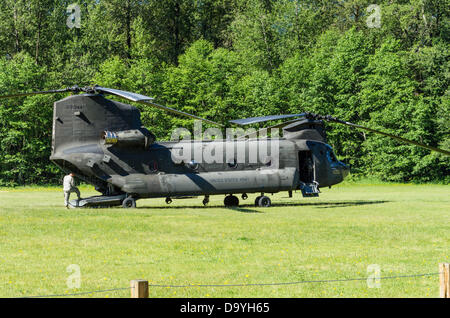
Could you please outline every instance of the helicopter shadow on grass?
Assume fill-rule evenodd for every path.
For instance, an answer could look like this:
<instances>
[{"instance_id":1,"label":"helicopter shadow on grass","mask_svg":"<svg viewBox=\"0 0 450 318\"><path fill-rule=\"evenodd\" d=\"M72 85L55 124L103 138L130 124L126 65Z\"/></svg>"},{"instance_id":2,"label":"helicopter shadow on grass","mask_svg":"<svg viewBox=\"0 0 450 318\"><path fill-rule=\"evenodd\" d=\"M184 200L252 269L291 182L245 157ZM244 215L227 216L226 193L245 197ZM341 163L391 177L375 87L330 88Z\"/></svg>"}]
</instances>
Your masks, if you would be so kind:
<instances>
[{"instance_id":1,"label":"helicopter shadow on grass","mask_svg":"<svg viewBox=\"0 0 450 318\"><path fill-rule=\"evenodd\" d=\"M332 208L340 208L358 206L380 204L388 203L392 201L372 200L374 201L362 200L354 200L350 201L340 201L318 202L309 202L305 203L295 202L287 202L273 203L271 207L273 208L280 207L313 207L321 209ZM230 210L242 213L256 213L261 214L266 213L260 210L255 209L254 205L248 204L243 204L238 207L228 208L217 206L189 206L185 205L181 206L172 206L168 207L158 206L148 206L138 207L138 209L152 209L156 210L169 209L203 209L207 210L211 208L221 208Z\"/></svg>"},{"instance_id":2,"label":"helicopter shadow on grass","mask_svg":"<svg viewBox=\"0 0 450 318\"><path fill-rule=\"evenodd\" d=\"M374 200L370 201L366 200L349 200L345 201L339 201L317 202L308 202L304 203L296 202L287 202L275 203L271 205L275 207L292 206L309 206L318 208L322 209L331 208L338 208L358 206L369 205L388 203L392 201L380 200Z\"/></svg>"},{"instance_id":3,"label":"helicopter shadow on grass","mask_svg":"<svg viewBox=\"0 0 450 318\"><path fill-rule=\"evenodd\" d=\"M242 213L257 213L262 214L265 212L256 210L255 211L254 206L250 205L242 205L238 207L227 207L229 208L222 206L192 206L185 205L181 206L147 206L137 207L137 209L149 209L154 210L175 209L199 209L210 210L208 209L214 208L225 209ZM253 209L250 209L250 207L253 207Z\"/></svg>"}]
</instances>

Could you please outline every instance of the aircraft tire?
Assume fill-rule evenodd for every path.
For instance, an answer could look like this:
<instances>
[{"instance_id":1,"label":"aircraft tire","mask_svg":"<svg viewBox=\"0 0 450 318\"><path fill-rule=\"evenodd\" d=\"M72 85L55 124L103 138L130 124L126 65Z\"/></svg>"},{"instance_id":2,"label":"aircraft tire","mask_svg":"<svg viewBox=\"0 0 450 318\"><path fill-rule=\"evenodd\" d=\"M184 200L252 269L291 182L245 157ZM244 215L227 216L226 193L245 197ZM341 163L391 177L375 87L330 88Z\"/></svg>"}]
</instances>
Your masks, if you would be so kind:
<instances>
[{"instance_id":1,"label":"aircraft tire","mask_svg":"<svg viewBox=\"0 0 450 318\"><path fill-rule=\"evenodd\" d=\"M224 201L224 205L227 207L235 207L239 206L239 199L235 196L231 195L226 197L225 197Z\"/></svg>"},{"instance_id":2,"label":"aircraft tire","mask_svg":"<svg viewBox=\"0 0 450 318\"><path fill-rule=\"evenodd\" d=\"M123 208L136 208L136 201L133 197L129 197L125 199L124 200L122 203Z\"/></svg>"},{"instance_id":3,"label":"aircraft tire","mask_svg":"<svg viewBox=\"0 0 450 318\"><path fill-rule=\"evenodd\" d=\"M261 207L270 207L271 205L271 201L269 197L265 196L261 196L258 201L258 206Z\"/></svg>"}]
</instances>

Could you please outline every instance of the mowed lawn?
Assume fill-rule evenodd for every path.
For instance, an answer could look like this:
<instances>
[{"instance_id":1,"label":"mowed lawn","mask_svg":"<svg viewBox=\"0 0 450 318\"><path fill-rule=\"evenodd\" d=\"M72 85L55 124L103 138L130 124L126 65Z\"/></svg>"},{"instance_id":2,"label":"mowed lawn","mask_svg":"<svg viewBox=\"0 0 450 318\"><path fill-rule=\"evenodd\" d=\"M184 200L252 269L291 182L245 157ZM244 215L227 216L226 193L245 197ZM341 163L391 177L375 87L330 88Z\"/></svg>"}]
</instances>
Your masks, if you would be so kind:
<instances>
[{"instance_id":1,"label":"mowed lawn","mask_svg":"<svg viewBox=\"0 0 450 318\"><path fill-rule=\"evenodd\" d=\"M381 268L381 277L388 276L436 273L440 262L450 262L450 187L442 185L392 185L346 184L323 190L320 198L304 199L298 191L291 200L285 192L272 196L273 208L254 208L254 194L237 209L223 208L223 196L212 197L209 207L203 207L200 198L176 200L170 205L165 204L164 199L144 200L138 201L138 209L90 209L68 210L64 209L62 191L56 188L0 189L0 297L15 297L68 294L128 287L131 279L147 279L151 284L166 285L188 285L192 287L150 287L150 297L439 297L439 276L432 276L381 280L380 288L369 288L365 280L358 281L234 287L200 287L195 285L265 284L355 278L364 278L374 273L367 270L369 265L377 264ZM81 285L79 289L70 289L67 284L74 272L70 270L72 263L80 267ZM129 289L83 295L77 297L129 297ZM83 198L96 193L90 188L81 188Z\"/></svg>"}]
</instances>

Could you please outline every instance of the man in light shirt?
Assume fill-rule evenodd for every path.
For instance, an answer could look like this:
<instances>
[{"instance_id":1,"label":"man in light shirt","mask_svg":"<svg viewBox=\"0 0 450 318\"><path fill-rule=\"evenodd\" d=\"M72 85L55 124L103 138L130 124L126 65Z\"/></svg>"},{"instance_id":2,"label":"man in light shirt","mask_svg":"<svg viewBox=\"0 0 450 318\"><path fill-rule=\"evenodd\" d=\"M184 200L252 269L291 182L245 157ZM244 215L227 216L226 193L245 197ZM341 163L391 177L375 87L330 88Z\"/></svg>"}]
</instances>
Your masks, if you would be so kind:
<instances>
[{"instance_id":1,"label":"man in light shirt","mask_svg":"<svg viewBox=\"0 0 450 318\"><path fill-rule=\"evenodd\" d=\"M70 194L74 191L77 195L79 200L81 199L79 190L75 185L74 175L75 174L71 173L70 174L65 176L63 180L63 188L65 200L65 207L69 209L69 202Z\"/></svg>"}]
</instances>

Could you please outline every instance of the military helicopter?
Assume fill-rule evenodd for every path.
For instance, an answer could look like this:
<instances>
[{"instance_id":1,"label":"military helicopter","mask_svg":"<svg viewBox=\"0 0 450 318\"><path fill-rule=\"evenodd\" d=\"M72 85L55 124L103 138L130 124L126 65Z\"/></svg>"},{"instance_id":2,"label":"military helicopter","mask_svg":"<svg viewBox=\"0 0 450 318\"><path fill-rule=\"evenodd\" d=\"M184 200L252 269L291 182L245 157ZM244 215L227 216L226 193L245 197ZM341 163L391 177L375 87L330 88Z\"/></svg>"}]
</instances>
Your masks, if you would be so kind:
<instances>
[{"instance_id":1,"label":"military helicopter","mask_svg":"<svg viewBox=\"0 0 450 318\"><path fill-rule=\"evenodd\" d=\"M176 198L204 196L203 204L208 205L210 195L225 195L224 203L225 207L237 207L239 203L238 193L244 201L250 193L257 193L255 205L261 207L271 207L271 199L265 194L286 191L292 197L293 191L300 190L304 197L318 197L321 187L330 187L343 181L350 169L337 159L331 146L327 144L326 133L324 125L325 121L341 124L383 135L394 139L448 155L450 152L390 134L337 119L333 117L306 113L249 118L230 121L235 125L241 126L277 120L291 119L283 123L268 128L282 129L283 137L255 138L259 132L248 133L234 139L186 140L157 142L155 135L142 125L139 110L133 106L105 98L107 94L129 101L155 107L174 114L184 116L221 127L219 123L155 103L153 98L130 92L97 86L83 88L75 86L63 89L7 95L0 98L13 98L45 94L76 93L54 103L51 160L66 173L72 172L80 179L94 186L101 195L71 202L72 207L101 207L122 206L126 208L135 208L137 199L152 198L166 198L166 203L170 204ZM215 155L216 161L204 162L195 158L195 154L206 150ZM265 147L266 156L251 156ZM173 154L181 149L184 154L183 160ZM236 154L236 149L240 149L245 155L240 159Z\"/></svg>"}]
</instances>

